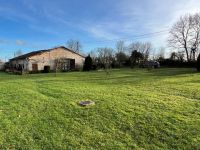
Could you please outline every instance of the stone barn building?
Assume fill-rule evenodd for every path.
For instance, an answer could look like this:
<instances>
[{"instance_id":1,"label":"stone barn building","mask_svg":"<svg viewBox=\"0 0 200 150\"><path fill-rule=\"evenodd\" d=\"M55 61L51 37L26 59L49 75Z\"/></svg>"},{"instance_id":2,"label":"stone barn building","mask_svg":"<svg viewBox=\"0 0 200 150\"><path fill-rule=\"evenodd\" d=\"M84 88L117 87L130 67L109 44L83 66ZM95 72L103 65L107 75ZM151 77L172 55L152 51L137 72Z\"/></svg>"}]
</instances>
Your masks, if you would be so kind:
<instances>
[{"instance_id":1,"label":"stone barn building","mask_svg":"<svg viewBox=\"0 0 200 150\"><path fill-rule=\"evenodd\" d=\"M22 70L25 72L32 72L43 71L46 65L50 67L50 70L56 70L57 68L62 71L66 71L78 69L82 69L85 59L85 57L80 54L73 51L63 46L59 47L58 47L46 50L40 50L31 52L14 58L9 60L9 66L10 70ZM58 66L59 64L59 68Z\"/></svg>"},{"instance_id":2,"label":"stone barn building","mask_svg":"<svg viewBox=\"0 0 200 150\"><path fill-rule=\"evenodd\" d=\"M5 67L5 63L0 60L0 71L3 71Z\"/></svg>"}]
</instances>

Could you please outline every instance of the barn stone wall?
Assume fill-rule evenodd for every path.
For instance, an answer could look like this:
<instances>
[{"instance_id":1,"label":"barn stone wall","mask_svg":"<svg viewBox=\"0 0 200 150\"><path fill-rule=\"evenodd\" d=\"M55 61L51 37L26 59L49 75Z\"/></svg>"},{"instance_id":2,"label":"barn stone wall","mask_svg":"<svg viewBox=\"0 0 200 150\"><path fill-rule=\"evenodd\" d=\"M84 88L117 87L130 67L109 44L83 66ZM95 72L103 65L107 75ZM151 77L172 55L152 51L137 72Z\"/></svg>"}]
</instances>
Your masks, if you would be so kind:
<instances>
[{"instance_id":1,"label":"barn stone wall","mask_svg":"<svg viewBox=\"0 0 200 150\"><path fill-rule=\"evenodd\" d=\"M5 66L6 65L2 62L0 62L0 71L4 70Z\"/></svg>"},{"instance_id":2,"label":"barn stone wall","mask_svg":"<svg viewBox=\"0 0 200 150\"><path fill-rule=\"evenodd\" d=\"M37 64L38 66L38 70L43 70L46 65L50 66L50 69L53 70L55 69L55 59L63 58L74 59L75 59L75 68L77 69L81 69L83 66L85 58L77 54L67 50L63 48L56 48L47 52L42 53L31 57L29 57L28 67L27 67L29 71L32 71L32 64Z\"/></svg>"}]
</instances>

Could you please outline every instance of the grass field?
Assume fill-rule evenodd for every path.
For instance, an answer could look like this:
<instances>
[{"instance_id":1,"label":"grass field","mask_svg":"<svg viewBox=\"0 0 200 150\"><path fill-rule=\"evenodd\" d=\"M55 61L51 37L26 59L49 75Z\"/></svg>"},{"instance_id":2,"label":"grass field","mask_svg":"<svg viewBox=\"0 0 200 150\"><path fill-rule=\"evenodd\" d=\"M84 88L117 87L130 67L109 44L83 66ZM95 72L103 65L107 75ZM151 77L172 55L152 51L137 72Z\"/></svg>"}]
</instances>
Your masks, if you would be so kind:
<instances>
[{"instance_id":1,"label":"grass field","mask_svg":"<svg viewBox=\"0 0 200 150\"><path fill-rule=\"evenodd\" d=\"M94 72L86 73L82 72L66 73L58 74L56 78L53 74L44 74L17 76L0 73L0 149L111 149L109 150L118 149L186 149L190 150L195 149L200 149L200 75L191 69L163 69L153 70L126 69L122 70L112 70L108 76L105 72ZM89 107L80 107L77 103L83 100L92 100L97 104Z\"/></svg>"}]
</instances>

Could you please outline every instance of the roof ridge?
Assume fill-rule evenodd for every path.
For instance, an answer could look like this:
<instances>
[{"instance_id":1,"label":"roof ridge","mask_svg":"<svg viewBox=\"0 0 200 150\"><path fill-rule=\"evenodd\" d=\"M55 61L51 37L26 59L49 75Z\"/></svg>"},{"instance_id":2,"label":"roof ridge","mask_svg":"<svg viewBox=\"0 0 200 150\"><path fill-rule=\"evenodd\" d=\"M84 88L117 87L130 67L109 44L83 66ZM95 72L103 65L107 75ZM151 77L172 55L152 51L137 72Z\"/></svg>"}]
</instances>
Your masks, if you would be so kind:
<instances>
[{"instance_id":1,"label":"roof ridge","mask_svg":"<svg viewBox=\"0 0 200 150\"><path fill-rule=\"evenodd\" d=\"M80 56L85 58L86 57L81 54L77 52L76 52L73 50L67 47L63 46L60 46L55 48L63 48L69 50L67 51L71 51L71 52L76 54Z\"/></svg>"}]
</instances>

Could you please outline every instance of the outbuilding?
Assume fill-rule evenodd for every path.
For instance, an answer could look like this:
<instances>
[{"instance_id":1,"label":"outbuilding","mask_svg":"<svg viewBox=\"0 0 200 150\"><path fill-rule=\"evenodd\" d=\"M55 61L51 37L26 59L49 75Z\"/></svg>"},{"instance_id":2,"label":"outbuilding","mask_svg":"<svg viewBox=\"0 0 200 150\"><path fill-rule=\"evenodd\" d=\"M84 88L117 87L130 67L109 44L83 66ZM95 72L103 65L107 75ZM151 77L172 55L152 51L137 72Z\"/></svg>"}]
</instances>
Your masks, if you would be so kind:
<instances>
[{"instance_id":1,"label":"outbuilding","mask_svg":"<svg viewBox=\"0 0 200 150\"><path fill-rule=\"evenodd\" d=\"M82 69L85 59L86 58L82 55L67 48L63 46L54 48L51 49L34 51L17 57L10 59L9 64L9 70L22 70L25 72L34 72L43 71L45 67L46 66L50 67L50 70L55 70L58 68L60 69L58 70L66 71L78 69ZM59 68L58 66L59 64Z\"/></svg>"}]
</instances>

